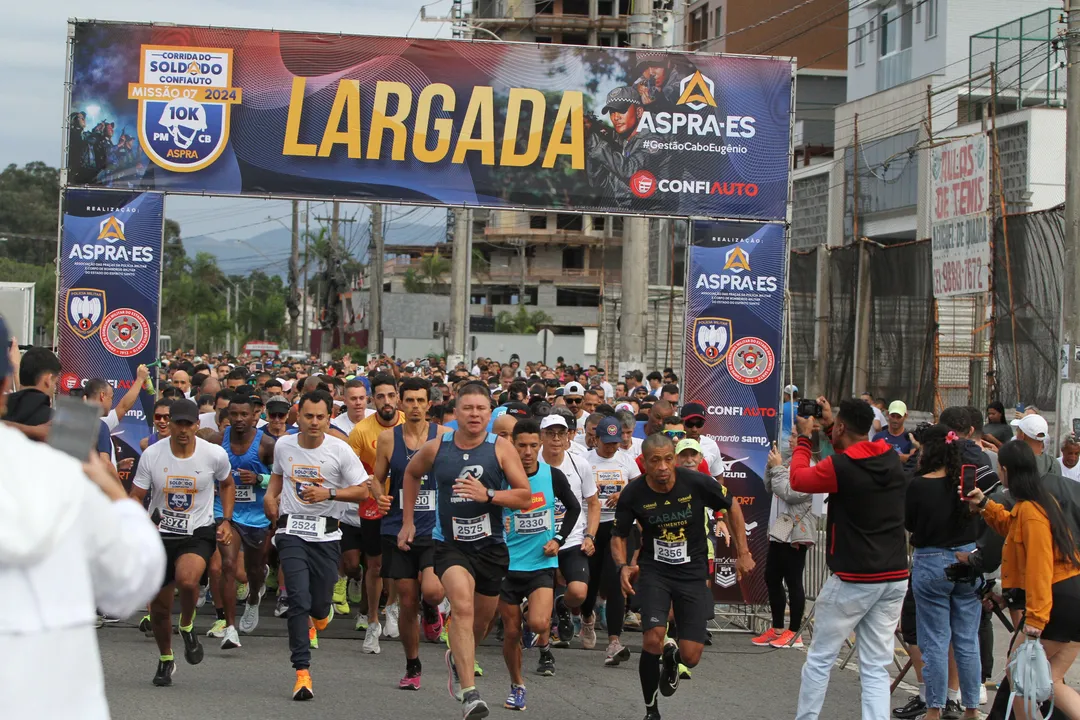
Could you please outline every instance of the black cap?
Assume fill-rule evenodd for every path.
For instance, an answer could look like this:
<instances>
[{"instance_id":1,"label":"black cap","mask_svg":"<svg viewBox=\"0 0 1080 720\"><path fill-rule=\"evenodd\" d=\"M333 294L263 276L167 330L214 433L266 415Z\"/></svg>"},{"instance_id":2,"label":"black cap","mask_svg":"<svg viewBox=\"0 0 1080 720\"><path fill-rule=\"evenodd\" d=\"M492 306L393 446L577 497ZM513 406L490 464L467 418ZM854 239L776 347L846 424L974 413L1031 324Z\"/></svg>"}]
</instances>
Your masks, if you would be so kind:
<instances>
[{"instance_id":1,"label":"black cap","mask_svg":"<svg viewBox=\"0 0 1080 720\"><path fill-rule=\"evenodd\" d=\"M706 419L706 410L703 404L693 401L685 404L681 411L681 415L684 420L692 418L697 418Z\"/></svg>"},{"instance_id":2,"label":"black cap","mask_svg":"<svg viewBox=\"0 0 1080 720\"><path fill-rule=\"evenodd\" d=\"M613 417L606 417L599 422L596 428L596 436L599 441L605 443L617 443L622 441L622 426L618 419Z\"/></svg>"},{"instance_id":3,"label":"black cap","mask_svg":"<svg viewBox=\"0 0 1080 720\"><path fill-rule=\"evenodd\" d=\"M178 422L183 421L196 424L199 420L199 408L193 401L186 399L174 400L170 407L170 418L171 422Z\"/></svg>"},{"instance_id":4,"label":"black cap","mask_svg":"<svg viewBox=\"0 0 1080 720\"><path fill-rule=\"evenodd\" d=\"M506 414L519 419L529 417L530 414L529 407L523 403L519 402L510 402L505 404Z\"/></svg>"},{"instance_id":5,"label":"black cap","mask_svg":"<svg viewBox=\"0 0 1080 720\"><path fill-rule=\"evenodd\" d=\"M278 412L287 414L291 408L291 403L286 398L278 396L273 396L266 401L264 406L267 414L274 412Z\"/></svg>"}]
</instances>

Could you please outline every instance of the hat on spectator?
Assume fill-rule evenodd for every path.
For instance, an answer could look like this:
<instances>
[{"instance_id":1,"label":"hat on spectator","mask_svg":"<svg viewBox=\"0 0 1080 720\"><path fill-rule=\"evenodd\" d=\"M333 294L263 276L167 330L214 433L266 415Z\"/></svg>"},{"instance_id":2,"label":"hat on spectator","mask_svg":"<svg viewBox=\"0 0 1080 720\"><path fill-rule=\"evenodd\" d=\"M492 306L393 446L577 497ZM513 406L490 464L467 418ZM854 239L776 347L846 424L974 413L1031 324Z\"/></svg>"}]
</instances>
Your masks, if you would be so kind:
<instances>
[{"instance_id":1,"label":"hat on spectator","mask_svg":"<svg viewBox=\"0 0 1080 720\"><path fill-rule=\"evenodd\" d=\"M680 454L685 451L692 450L702 455L703 451L699 441L694 439L685 438L676 445L676 454Z\"/></svg>"},{"instance_id":2,"label":"hat on spectator","mask_svg":"<svg viewBox=\"0 0 1080 720\"><path fill-rule=\"evenodd\" d=\"M584 387L579 382L570 382L565 385L563 395L566 396L583 396L585 391Z\"/></svg>"},{"instance_id":3,"label":"hat on spectator","mask_svg":"<svg viewBox=\"0 0 1080 720\"><path fill-rule=\"evenodd\" d=\"M1035 414L1026 415L1019 419L1013 420L1010 424L1023 432L1025 436L1035 439L1043 440L1047 437L1048 431L1048 425L1046 421L1042 416Z\"/></svg>"},{"instance_id":4,"label":"hat on spectator","mask_svg":"<svg viewBox=\"0 0 1080 720\"><path fill-rule=\"evenodd\" d=\"M897 400L891 403L888 408L888 414L894 414L903 416L907 414L908 410L906 405L903 401Z\"/></svg>"}]
</instances>

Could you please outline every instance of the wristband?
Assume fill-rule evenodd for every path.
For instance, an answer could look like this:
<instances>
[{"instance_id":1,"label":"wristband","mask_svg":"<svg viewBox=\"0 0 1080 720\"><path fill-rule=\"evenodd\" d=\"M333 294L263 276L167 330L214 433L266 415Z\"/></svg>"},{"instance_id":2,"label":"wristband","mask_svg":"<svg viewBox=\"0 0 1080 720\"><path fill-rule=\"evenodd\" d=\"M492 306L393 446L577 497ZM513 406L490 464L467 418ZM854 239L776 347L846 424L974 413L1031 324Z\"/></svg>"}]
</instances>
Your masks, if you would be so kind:
<instances>
[{"instance_id":1,"label":"wristband","mask_svg":"<svg viewBox=\"0 0 1080 720\"><path fill-rule=\"evenodd\" d=\"M620 563L622 564L617 565L616 570L617 573L621 574L622 569L628 567L628 564L624 563Z\"/></svg>"},{"instance_id":2,"label":"wristband","mask_svg":"<svg viewBox=\"0 0 1080 720\"><path fill-rule=\"evenodd\" d=\"M563 546L566 540L565 539L561 534L556 534L553 539L557 542L557 544L561 547Z\"/></svg>"},{"instance_id":3,"label":"wristband","mask_svg":"<svg viewBox=\"0 0 1080 720\"><path fill-rule=\"evenodd\" d=\"M589 539L595 543L596 539L594 535L590 533L586 533L583 537Z\"/></svg>"},{"instance_id":4,"label":"wristband","mask_svg":"<svg viewBox=\"0 0 1080 720\"><path fill-rule=\"evenodd\" d=\"M989 500L989 496L984 495L981 501L976 505L980 510L985 508Z\"/></svg>"},{"instance_id":5,"label":"wristband","mask_svg":"<svg viewBox=\"0 0 1080 720\"><path fill-rule=\"evenodd\" d=\"M260 481L260 485L262 489L266 489L270 482L271 474L259 474L258 476Z\"/></svg>"}]
</instances>

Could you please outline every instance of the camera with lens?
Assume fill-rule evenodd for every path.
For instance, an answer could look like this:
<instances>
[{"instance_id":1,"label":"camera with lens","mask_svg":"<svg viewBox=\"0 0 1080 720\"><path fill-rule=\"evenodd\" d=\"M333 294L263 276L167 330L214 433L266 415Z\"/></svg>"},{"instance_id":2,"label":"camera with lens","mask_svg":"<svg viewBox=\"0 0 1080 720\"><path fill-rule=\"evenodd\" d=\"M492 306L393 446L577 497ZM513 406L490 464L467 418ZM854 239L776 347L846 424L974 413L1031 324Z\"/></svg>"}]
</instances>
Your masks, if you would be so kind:
<instances>
[{"instance_id":1,"label":"camera with lens","mask_svg":"<svg viewBox=\"0 0 1080 720\"><path fill-rule=\"evenodd\" d=\"M945 567L944 571L948 580L954 583L967 583L974 584L978 578L980 576L971 565L964 563L958 562Z\"/></svg>"},{"instance_id":2,"label":"camera with lens","mask_svg":"<svg viewBox=\"0 0 1080 720\"><path fill-rule=\"evenodd\" d=\"M922 444L924 441L924 437L927 430L933 426L933 423L927 422L920 422L916 427L911 434L916 442Z\"/></svg>"},{"instance_id":3,"label":"camera with lens","mask_svg":"<svg viewBox=\"0 0 1080 720\"><path fill-rule=\"evenodd\" d=\"M799 400L797 408L797 415L801 417L821 419L823 412L823 406L811 398L804 398Z\"/></svg>"}]
</instances>

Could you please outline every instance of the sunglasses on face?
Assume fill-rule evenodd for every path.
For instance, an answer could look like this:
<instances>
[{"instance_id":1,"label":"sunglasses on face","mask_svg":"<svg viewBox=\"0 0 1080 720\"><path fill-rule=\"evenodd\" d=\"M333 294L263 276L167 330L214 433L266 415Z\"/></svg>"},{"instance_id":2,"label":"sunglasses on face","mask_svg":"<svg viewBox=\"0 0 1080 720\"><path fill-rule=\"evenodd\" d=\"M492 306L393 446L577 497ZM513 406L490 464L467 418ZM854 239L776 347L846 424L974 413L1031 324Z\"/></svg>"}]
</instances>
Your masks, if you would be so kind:
<instances>
[{"instance_id":1,"label":"sunglasses on face","mask_svg":"<svg viewBox=\"0 0 1080 720\"><path fill-rule=\"evenodd\" d=\"M684 422L684 427L688 429L698 429L703 428L705 423L704 420L689 420Z\"/></svg>"},{"instance_id":2,"label":"sunglasses on face","mask_svg":"<svg viewBox=\"0 0 1080 720\"><path fill-rule=\"evenodd\" d=\"M170 414L154 414L154 421L170 421Z\"/></svg>"},{"instance_id":3,"label":"sunglasses on face","mask_svg":"<svg viewBox=\"0 0 1080 720\"><path fill-rule=\"evenodd\" d=\"M287 413L268 413L268 417L272 419L282 419L287 417Z\"/></svg>"},{"instance_id":4,"label":"sunglasses on face","mask_svg":"<svg viewBox=\"0 0 1080 720\"><path fill-rule=\"evenodd\" d=\"M584 398L575 397L568 397L563 400L568 404L580 404Z\"/></svg>"},{"instance_id":5,"label":"sunglasses on face","mask_svg":"<svg viewBox=\"0 0 1080 720\"><path fill-rule=\"evenodd\" d=\"M665 430L664 434L673 440L677 440L676 441L684 439L685 435L685 431L680 431L670 430L672 431Z\"/></svg>"}]
</instances>

